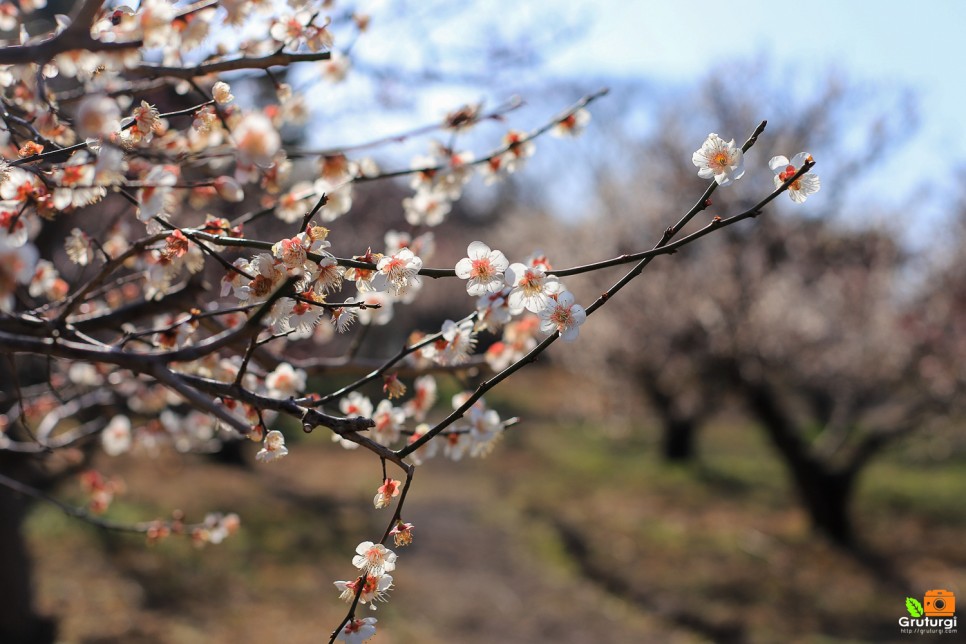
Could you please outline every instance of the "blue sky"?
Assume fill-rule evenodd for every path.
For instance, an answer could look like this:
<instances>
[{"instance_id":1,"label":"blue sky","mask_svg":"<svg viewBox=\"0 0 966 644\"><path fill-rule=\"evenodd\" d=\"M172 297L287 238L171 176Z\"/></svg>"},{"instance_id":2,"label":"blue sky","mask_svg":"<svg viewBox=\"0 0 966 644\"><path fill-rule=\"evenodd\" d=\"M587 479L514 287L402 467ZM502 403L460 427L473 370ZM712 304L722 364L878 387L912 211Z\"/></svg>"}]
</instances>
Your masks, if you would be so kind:
<instances>
[{"instance_id":1,"label":"blue sky","mask_svg":"<svg viewBox=\"0 0 966 644\"><path fill-rule=\"evenodd\" d=\"M918 100L922 128L897 157L882 167L882 195L901 199L926 182L936 182L941 188L923 208L923 217L935 215L944 208L944 197L959 190L960 181L955 168L966 169L966 130L961 123L966 99L966 84L963 79L963 33L966 22L966 3L950 0L917 3L862 0L815 0L805 3L752 0L733 0L729 2L564 2L569 11L592 17L587 34L553 59L551 69L573 76L605 67L612 73L678 83L702 77L713 67L733 59L767 56L780 65L792 63L806 75L821 75L831 68L839 69L854 81L878 86L911 89Z\"/></svg>"},{"instance_id":2,"label":"blue sky","mask_svg":"<svg viewBox=\"0 0 966 644\"><path fill-rule=\"evenodd\" d=\"M918 101L921 127L897 156L886 160L873 178L861 187L892 203L904 203L924 185L933 186L915 201L915 221L933 221L945 211L949 197L962 195L956 169L966 170L966 140L960 120L966 101L966 84L961 79L963 25L966 21L966 3L950 0L913 3L890 0L813 0L807 3L753 0L666 2L622 0L495 0L473 4L372 0L364 7L374 15L373 30L360 44L357 52L392 65L433 68L469 62L469 68L487 75L487 55L472 55L472 38L491 33L530 38L547 62L538 77L569 79L579 85L584 79L614 76L682 87L699 81L711 70L729 62L768 57L777 69L793 69L805 79L821 79L833 68L850 81L864 86L912 91ZM488 96L491 105L512 93L532 90L524 74L517 85L495 77L489 85L413 87L400 83L402 97L426 93L414 113L383 116L381 125L388 131L404 130L405 123L433 121L457 104ZM336 128L329 143L346 142L342 128ZM544 114L540 113L523 117L524 122Z\"/></svg>"}]
</instances>

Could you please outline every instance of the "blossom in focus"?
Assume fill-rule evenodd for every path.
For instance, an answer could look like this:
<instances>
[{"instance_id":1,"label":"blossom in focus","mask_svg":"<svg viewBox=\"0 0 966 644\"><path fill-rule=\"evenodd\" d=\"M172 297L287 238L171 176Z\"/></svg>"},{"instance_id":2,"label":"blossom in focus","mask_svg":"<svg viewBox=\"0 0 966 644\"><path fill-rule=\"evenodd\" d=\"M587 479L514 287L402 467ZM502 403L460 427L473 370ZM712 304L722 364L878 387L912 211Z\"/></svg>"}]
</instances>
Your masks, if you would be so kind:
<instances>
[{"instance_id":1,"label":"blossom in focus","mask_svg":"<svg viewBox=\"0 0 966 644\"><path fill-rule=\"evenodd\" d=\"M373 501L375 509L382 509L386 507L391 503L391 499L399 496L401 481L387 478L382 485L378 489Z\"/></svg>"},{"instance_id":2,"label":"blossom in focus","mask_svg":"<svg viewBox=\"0 0 966 644\"><path fill-rule=\"evenodd\" d=\"M366 575L359 597L359 604L369 603L371 609L376 610L375 601L380 601L384 602L388 600L386 596L391 588L393 579L391 575ZM340 599L351 604L359 590L360 577L352 581L337 581L333 583L340 592Z\"/></svg>"},{"instance_id":3,"label":"blossom in focus","mask_svg":"<svg viewBox=\"0 0 966 644\"><path fill-rule=\"evenodd\" d=\"M548 333L559 332L562 340L569 342L576 340L579 332L579 327L586 319L586 313L583 307L574 303L574 296L568 291L564 291L557 296L554 302L540 313L541 323L541 331Z\"/></svg>"},{"instance_id":4,"label":"blossom in focus","mask_svg":"<svg viewBox=\"0 0 966 644\"><path fill-rule=\"evenodd\" d=\"M504 273L510 265L502 251L496 250L491 250L489 246L479 241L474 241L467 248L468 256L458 261L455 267L457 277L468 280L466 288L468 294L478 296L499 291L503 288Z\"/></svg>"},{"instance_id":5,"label":"blossom in focus","mask_svg":"<svg viewBox=\"0 0 966 644\"><path fill-rule=\"evenodd\" d=\"M290 275L295 271L301 271L307 258L307 251L300 238L294 237L290 239L283 239L272 246L272 252L275 258L280 260L285 267Z\"/></svg>"},{"instance_id":6,"label":"blossom in focus","mask_svg":"<svg viewBox=\"0 0 966 644\"><path fill-rule=\"evenodd\" d=\"M736 146L734 139L729 142L725 141L715 133L711 133L703 144L701 148L693 153L692 160L693 164L698 167L698 176L704 179L713 179L721 186L727 185L738 179L744 174L743 161L743 153L740 147Z\"/></svg>"},{"instance_id":7,"label":"blossom in focus","mask_svg":"<svg viewBox=\"0 0 966 644\"><path fill-rule=\"evenodd\" d=\"M256 460L260 462L270 462L278 459L288 454L288 451L285 445L284 436L279 430L271 430L265 437L262 448L255 456Z\"/></svg>"},{"instance_id":8,"label":"blossom in focus","mask_svg":"<svg viewBox=\"0 0 966 644\"><path fill-rule=\"evenodd\" d=\"M340 333L346 333L356 318L356 314L355 309L347 307L338 307L330 310L330 322L335 329ZM348 304L354 303L354 298L348 298L346 302Z\"/></svg>"},{"instance_id":9,"label":"blossom in focus","mask_svg":"<svg viewBox=\"0 0 966 644\"><path fill-rule=\"evenodd\" d=\"M142 100L140 105L132 110L132 116L124 118L119 122L122 129L122 141L128 144L151 143L155 134L164 134L165 126L156 107Z\"/></svg>"},{"instance_id":10,"label":"blossom in focus","mask_svg":"<svg viewBox=\"0 0 966 644\"><path fill-rule=\"evenodd\" d=\"M390 256L384 257L377 262L377 272L372 281L373 286L378 290L382 291L388 287L389 294L394 297L399 297L405 294L410 288L419 284L418 272L422 267L422 260L413 254L411 250L405 248Z\"/></svg>"},{"instance_id":11,"label":"blossom in focus","mask_svg":"<svg viewBox=\"0 0 966 644\"><path fill-rule=\"evenodd\" d=\"M394 544L398 547L403 547L411 544L413 537L412 531L414 527L412 523L406 523L400 520L396 524L391 530L389 534L393 536Z\"/></svg>"},{"instance_id":12,"label":"blossom in focus","mask_svg":"<svg viewBox=\"0 0 966 644\"><path fill-rule=\"evenodd\" d=\"M562 286L555 276L547 276L543 267L539 265L533 266L527 266L521 263L515 263L510 265L506 273L506 281L512 288L508 298L508 303L512 312L516 313L525 309L537 314L551 304L551 296L562 291Z\"/></svg>"},{"instance_id":13,"label":"blossom in focus","mask_svg":"<svg viewBox=\"0 0 966 644\"><path fill-rule=\"evenodd\" d=\"M377 544L370 541L366 541L359 544L356 549L357 554L353 557L352 562L353 566L372 575L381 575L395 569L396 554L381 544Z\"/></svg>"},{"instance_id":14,"label":"blossom in focus","mask_svg":"<svg viewBox=\"0 0 966 644\"><path fill-rule=\"evenodd\" d=\"M776 189L782 186L785 182L796 174L806 162L812 161L812 157L806 152L801 152L790 161L784 156L774 156L769 163L769 167L775 172L774 183ZM819 177L811 172L807 172L790 184L788 188L788 194L795 203L803 203L807 197L819 191L821 184Z\"/></svg>"}]
</instances>

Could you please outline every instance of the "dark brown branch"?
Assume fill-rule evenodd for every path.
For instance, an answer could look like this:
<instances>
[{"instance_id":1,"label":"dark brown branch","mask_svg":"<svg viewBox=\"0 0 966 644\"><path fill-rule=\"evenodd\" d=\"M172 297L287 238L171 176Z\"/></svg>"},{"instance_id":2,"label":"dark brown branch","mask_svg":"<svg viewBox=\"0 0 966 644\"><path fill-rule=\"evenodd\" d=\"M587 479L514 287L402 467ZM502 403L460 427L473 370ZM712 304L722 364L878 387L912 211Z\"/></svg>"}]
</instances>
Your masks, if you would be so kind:
<instances>
[{"instance_id":1,"label":"dark brown branch","mask_svg":"<svg viewBox=\"0 0 966 644\"><path fill-rule=\"evenodd\" d=\"M125 72L128 77L151 79L165 77L187 80L207 75L246 69L266 69L273 66L288 66L295 63L328 60L331 55L329 51L323 52L295 53L278 52L260 57L241 57L204 63L191 67L167 66L144 63L137 67Z\"/></svg>"}]
</instances>

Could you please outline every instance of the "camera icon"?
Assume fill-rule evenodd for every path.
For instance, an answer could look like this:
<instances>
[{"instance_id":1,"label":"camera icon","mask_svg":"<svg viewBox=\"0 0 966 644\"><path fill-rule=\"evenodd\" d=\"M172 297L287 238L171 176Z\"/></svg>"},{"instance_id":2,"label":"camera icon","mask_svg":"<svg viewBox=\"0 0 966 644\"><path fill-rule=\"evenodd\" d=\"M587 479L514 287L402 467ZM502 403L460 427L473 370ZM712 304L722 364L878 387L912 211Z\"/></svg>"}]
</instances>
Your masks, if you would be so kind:
<instances>
[{"instance_id":1,"label":"camera icon","mask_svg":"<svg viewBox=\"0 0 966 644\"><path fill-rule=\"evenodd\" d=\"M924 615L930 617L950 617L954 615L955 609L955 595L951 592L947 590L928 590L924 596Z\"/></svg>"}]
</instances>

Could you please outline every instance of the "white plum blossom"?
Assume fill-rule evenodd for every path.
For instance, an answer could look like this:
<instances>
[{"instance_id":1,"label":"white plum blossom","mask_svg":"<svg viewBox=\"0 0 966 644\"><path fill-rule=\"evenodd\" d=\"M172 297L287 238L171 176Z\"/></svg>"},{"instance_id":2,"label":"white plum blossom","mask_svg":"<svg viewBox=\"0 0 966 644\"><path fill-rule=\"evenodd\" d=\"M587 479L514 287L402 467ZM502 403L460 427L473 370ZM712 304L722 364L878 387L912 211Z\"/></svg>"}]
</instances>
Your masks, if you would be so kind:
<instances>
[{"instance_id":1,"label":"white plum blossom","mask_svg":"<svg viewBox=\"0 0 966 644\"><path fill-rule=\"evenodd\" d=\"M166 215L171 214L173 207L172 199L174 198L171 187L177 183L179 170L177 166L154 166L144 178L145 187L141 188L138 193L139 207L137 211L137 216L140 221L146 222L156 215Z\"/></svg>"},{"instance_id":2,"label":"white plum blossom","mask_svg":"<svg viewBox=\"0 0 966 644\"><path fill-rule=\"evenodd\" d=\"M416 256L407 247L390 256L382 257L377 264L377 272L372 281L373 286L380 291L388 289L389 294L394 297L401 297L411 288L419 285L418 271L422 268L422 260Z\"/></svg>"},{"instance_id":3,"label":"white plum blossom","mask_svg":"<svg viewBox=\"0 0 966 644\"><path fill-rule=\"evenodd\" d=\"M39 253L36 247L30 242L17 247L5 247L0 244L0 311L11 312L14 300L14 292L17 284L28 284L31 280L38 261Z\"/></svg>"},{"instance_id":4,"label":"white plum blossom","mask_svg":"<svg viewBox=\"0 0 966 644\"><path fill-rule=\"evenodd\" d=\"M252 303L266 300L281 284L286 278L286 272L281 262L277 262L270 253L259 253L248 263L247 272L255 274L253 279L233 292L239 300Z\"/></svg>"},{"instance_id":5,"label":"white plum blossom","mask_svg":"<svg viewBox=\"0 0 966 644\"><path fill-rule=\"evenodd\" d=\"M371 418L373 414L373 407L371 401L366 397L358 392L351 392L348 396L340 400L339 405L340 411L347 417L360 417ZM332 436L332 441L338 443L345 449L354 449L358 448L358 444L343 437L334 432Z\"/></svg>"},{"instance_id":6,"label":"white plum blossom","mask_svg":"<svg viewBox=\"0 0 966 644\"><path fill-rule=\"evenodd\" d=\"M353 566L371 575L381 575L395 569L395 563L397 556L394 552L388 549L384 545L366 541L359 544L356 549L357 554L353 557L352 562Z\"/></svg>"},{"instance_id":7,"label":"white plum blossom","mask_svg":"<svg viewBox=\"0 0 966 644\"><path fill-rule=\"evenodd\" d=\"M143 33L144 47L149 48L165 47L169 43L174 31L175 7L165 0L145 0L141 5L139 11L136 16Z\"/></svg>"},{"instance_id":8,"label":"white plum blossom","mask_svg":"<svg viewBox=\"0 0 966 644\"><path fill-rule=\"evenodd\" d=\"M555 124L551 130L551 134L558 137L570 136L574 137L579 135L590 121L591 117L590 112L583 108L581 108L562 119Z\"/></svg>"},{"instance_id":9,"label":"white plum blossom","mask_svg":"<svg viewBox=\"0 0 966 644\"><path fill-rule=\"evenodd\" d=\"M131 423L129 417L122 415L115 415L102 432L101 437L102 447L107 454L111 456L116 456L128 452L131 448L132 442Z\"/></svg>"},{"instance_id":10,"label":"white plum blossom","mask_svg":"<svg viewBox=\"0 0 966 644\"><path fill-rule=\"evenodd\" d=\"M372 638L376 632L375 624L378 620L373 617L367 617L362 619L356 618L349 621L335 638L348 644L360 644Z\"/></svg>"},{"instance_id":11,"label":"white plum blossom","mask_svg":"<svg viewBox=\"0 0 966 644\"><path fill-rule=\"evenodd\" d=\"M451 202L442 191L432 188L420 188L414 196L403 199L403 207L405 211L405 218L408 223L414 226L424 225L429 226L439 225L450 211L452 206Z\"/></svg>"},{"instance_id":12,"label":"white plum blossom","mask_svg":"<svg viewBox=\"0 0 966 644\"><path fill-rule=\"evenodd\" d=\"M509 287L504 287L499 291L482 295L478 298L476 306L477 316L477 321L475 325L477 331L488 330L495 333L499 331L501 327L512 319L511 311L507 301L510 291Z\"/></svg>"},{"instance_id":13,"label":"white plum blossom","mask_svg":"<svg viewBox=\"0 0 966 644\"><path fill-rule=\"evenodd\" d=\"M556 276L547 276L542 265L528 266L518 262L510 265L506 273L506 281L512 288L508 298L508 303L512 312L517 313L525 309L534 313L539 313L551 304L551 296L560 292L563 288Z\"/></svg>"},{"instance_id":14,"label":"white plum blossom","mask_svg":"<svg viewBox=\"0 0 966 644\"><path fill-rule=\"evenodd\" d=\"M698 176L704 179L713 179L721 186L728 185L744 175L743 158L743 153L740 147L736 146L734 139L729 142L724 141L717 133L710 133L700 149L693 153L692 160L693 164L698 167Z\"/></svg>"},{"instance_id":15,"label":"white plum blossom","mask_svg":"<svg viewBox=\"0 0 966 644\"><path fill-rule=\"evenodd\" d=\"M90 95L83 98L77 109L75 120L75 128L79 136L85 138L100 138L108 135L120 128L121 113L117 103L114 99L104 95Z\"/></svg>"},{"instance_id":16,"label":"white plum blossom","mask_svg":"<svg viewBox=\"0 0 966 644\"><path fill-rule=\"evenodd\" d=\"M424 444L411 453L409 457L412 462L417 465L421 465L427 460L435 456L438 450L439 441L431 440ZM407 445L414 443L431 430L430 426L426 423L420 423L414 428L413 433L407 440Z\"/></svg>"},{"instance_id":17,"label":"white plum blossom","mask_svg":"<svg viewBox=\"0 0 966 644\"><path fill-rule=\"evenodd\" d=\"M806 162L812 161L812 157L806 152L800 152L790 161L784 156L774 156L769 163L769 167L775 172L774 183L776 190L797 173ZM800 203L804 202L808 196L819 191L821 184L819 177L811 172L807 172L788 186L788 193L793 202Z\"/></svg>"},{"instance_id":18,"label":"white plum blossom","mask_svg":"<svg viewBox=\"0 0 966 644\"><path fill-rule=\"evenodd\" d=\"M340 333L346 333L357 317L356 310L347 306L340 306L330 310L330 316L329 320L333 328ZM354 303L354 298L348 298L345 304L350 304Z\"/></svg>"},{"instance_id":19,"label":"white plum blossom","mask_svg":"<svg viewBox=\"0 0 966 644\"><path fill-rule=\"evenodd\" d=\"M262 449L255 456L256 460L260 462L272 462L288 454L288 451L285 445L284 436L280 431L272 430L267 433L264 440Z\"/></svg>"},{"instance_id":20,"label":"white plum blossom","mask_svg":"<svg viewBox=\"0 0 966 644\"><path fill-rule=\"evenodd\" d=\"M281 261L287 270L289 275L296 274L296 271L301 272L307 259L307 251L302 239L298 237L294 237L290 239L283 239L273 245L272 250L274 257Z\"/></svg>"},{"instance_id":21,"label":"white plum blossom","mask_svg":"<svg viewBox=\"0 0 966 644\"><path fill-rule=\"evenodd\" d=\"M53 263L48 260L41 259L37 263L31 280L28 286L28 292L31 297L39 298L43 296L52 301L56 301L63 297L67 294L68 286L66 282L61 278Z\"/></svg>"},{"instance_id":22,"label":"white plum blossom","mask_svg":"<svg viewBox=\"0 0 966 644\"><path fill-rule=\"evenodd\" d=\"M351 392L344 398L340 400L339 407L341 412L348 417L371 417L373 412L373 407L370 399L358 392Z\"/></svg>"},{"instance_id":23,"label":"white plum blossom","mask_svg":"<svg viewBox=\"0 0 966 644\"><path fill-rule=\"evenodd\" d=\"M390 295L384 292L376 291L369 291L361 294L357 301L368 305L372 305L372 307L354 309L357 313L360 323L364 325L383 326L389 323L393 317L394 300ZM380 308L373 308L376 306Z\"/></svg>"},{"instance_id":24,"label":"white plum blossom","mask_svg":"<svg viewBox=\"0 0 966 644\"><path fill-rule=\"evenodd\" d=\"M359 596L359 604L369 603L371 609L376 610L375 602L380 601L384 602L388 600L386 596L391 588L393 579L391 575L366 575L363 587ZM337 581L333 583L340 592L340 599L348 603L353 601L358 591L359 578L351 581Z\"/></svg>"},{"instance_id":25,"label":"white plum blossom","mask_svg":"<svg viewBox=\"0 0 966 644\"><path fill-rule=\"evenodd\" d=\"M435 378L431 375L427 374L416 378L414 382L413 391L413 397L402 406L407 416L412 418L418 422L424 421L428 412L434 404L437 398L437 386Z\"/></svg>"},{"instance_id":26,"label":"white plum blossom","mask_svg":"<svg viewBox=\"0 0 966 644\"><path fill-rule=\"evenodd\" d=\"M479 241L474 241L468 246L467 251L468 256L458 261L455 268L457 277L468 280L466 290L469 295L477 296L500 291L503 287L504 273L510 265L502 251L496 250L491 250L489 246Z\"/></svg>"},{"instance_id":27,"label":"white plum blossom","mask_svg":"<svg viewBox=\"0 0 966 644\"><path fill-rule=\"evenodd\" d=\"M327 200L320 213L322 220L326 222L331 222L345 214L351 209L353 196L353 184L347 180L337 182L324 178L320 178L313 183L313 190L317 198L324 194Z\"/></svg>"},{"instance_id":28,"label":"white plum blossom","mask_svg":"<svg viewBox=\"0 0 966 644\"><path fill-rule=\"evenodd\" d=\"M399 480L386 478L382 486L379 487L373 501L375 509L382 509L388 507L391 503L392 499L398 497L401 493L401 483Z\"/></svg>"},{"instance_id":29,"label":"white plum blossom","mask_svg":"<svg viewBox=\"0 0 966 644\"><path fill-rule=\"evenodd\" d=\"M471 441L469 452L471 457L485 457L491 452L498 438L503 435L504 425L499 415L495 410L487 408L484 401L480 398L467 413L466 418L470 426L469 434Z\"/></svg>"},{"instance_id":30,"label":"white plum blossom","mask_svg":"<svg viewBox=\"0 0 966 644\"><path fill-rule=\"evenodd\" d=\"M541 331L548 333L559 332L562 340L569 342L575 341L579 333L579 327L586 319L586 313L583 307L575 303L573 295L568 291L562 291L549 306L540 313L541 323Z\"/></svg>"},{"instance_id":31,"label":"white plum blossom","mask_svg":"<svg viewBox=\"0 0 966 644\"><path fill-rule=\"evenodd\" d=\"M237 154L239 162L244 165L252 164L264 168L271 166L277 153L281 146L281 137L269 118L263 114L256 112L250 112L244 116L234 128L233 133L236 143Z\"/></svg>"},{"instance_id":32,"label":"white plum blossom","mask_svg":"<svg viewBox=\"0 0 966 644\"><path fill-rule=\"evenodd\" d=\"M306 384L306 374L304 370L300 369L294 369L289 363L281 363L278 367L266 376L265 380L265 384L268 390L268 395L275 398L286 398L294 396L305 388Z\"/></svg>"},{"instance_id":33,"label":"white plum blossom","mask_svg":"<svg viewBox=\"0 0 966 644\"><path fill-rule=\"evenodd\" d=\"M231 93L231 89L228 83L221 81L217 81L212 88L212 93L213 97L218 104L223 105L230 103L235 98Z\"/></svg>"},{"instance_id":34,"label":"white plum blossom","mask_svg":"<svg viewBox=\"0 0 966 644\"><path fill-rule=\"evenodd\" d=\"M406 415L402 408L393 406L391 400L383 399L377 406L372 416L372 420L375 424L371 431L375 442L388 447L398 440Z\"/></svg>"},{"instance_id":35,"label":"white plum blossom","mask_svg":"<svg viewBox=\"0 0 966 644\"><path fill-rule=\"evenodd\" d=\"M278 323L273 325L273 332L278 333L288 333L290 338L294 340L307 338L311 336L315 327L319 322L323 314L323 309L306 301L289 298L280 298L270 313L269 318ZM307 297L310 291L302 296Z\"/></svg>"},{"instance_id":36,"label":"white plum blossom","mask_svg":"<svg viewBox=\"0 0 966 644\"><path fill-rule=\"evenodd\" d=\"M517 130L510 130L503 138L503 143L507 147L507 151L501 155L502 165L505 169L507 173L512 173L522 168L526 160L534 155L535 151L535 145L531 138L525 133Z\"/></svg>"},{"instance_id":37,"label":"white plum blossom","mask_svg":"<svg viewBox=\"0 0 966 644\"><path fill-rule=\"evenodd\" d=\"M342 53L338 51L332 51L329 59L320 62L323 80L335 84L343 81L351 66L350 59Z\"/></svg>"},{"instance_id":38,"label":"white plum blossom","mask_svg":"<svg viewBox=\"0 0 966 644\"><path fill-rule=\"evenodd\" d=\"M445 365L461 364L467 361L477 342L473 321L468 319L457 323L451 320L445 320L442 326L440 337L430 344L422 348L421 353L422 357L432 360L438 364Z\"/></svg>"},{"instance_id":39,"label":"white plum blossom","mask_svg":"<svg viewBox=\"0 0 966 644\"><path fill-rule=\"evenodd\" d=\"M81 266L87 266L94 258L94 249L89 237L83 231L78 228L73 228L70 234L65 241L65 248L68 258L73 262Z\"/></svg>"}]
</instances>

